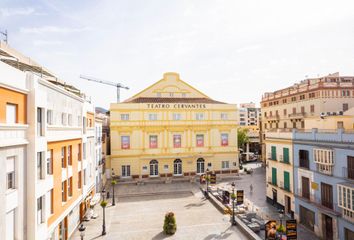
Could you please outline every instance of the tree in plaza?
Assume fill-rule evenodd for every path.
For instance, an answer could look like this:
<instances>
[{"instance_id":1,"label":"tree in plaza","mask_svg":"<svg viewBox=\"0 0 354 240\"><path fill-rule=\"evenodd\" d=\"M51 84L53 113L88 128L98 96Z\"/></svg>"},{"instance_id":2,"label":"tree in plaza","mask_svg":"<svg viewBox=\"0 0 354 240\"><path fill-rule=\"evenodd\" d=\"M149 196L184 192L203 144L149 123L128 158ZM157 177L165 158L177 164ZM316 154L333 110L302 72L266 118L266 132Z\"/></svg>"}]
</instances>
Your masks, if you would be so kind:
<instances>
[{"instance_id":1,"label":"tree in plaza","mask_svg":"<svg viewBox=\"0 0 354 240\"><path fill-rule=\"evenodd\" d=\"M240 148L244 149L245 143L246 145L249 141L249 138L247 134L248 134L249 130L250 129L244 128L238 128L237 134L238 148Z\"/></svg>"},{"instance_id":2,"label":"tree in plaza","mask_svg":"<svg viewBox=\"0 0 354 240\"><path fill-rule=\"evenodd\" d=\"M173 212L168 212L167 214L166 212L163 228L163 230L165 234L172 235L176 232L177 228L175 216Z\"/></svg>"}]
</instances>

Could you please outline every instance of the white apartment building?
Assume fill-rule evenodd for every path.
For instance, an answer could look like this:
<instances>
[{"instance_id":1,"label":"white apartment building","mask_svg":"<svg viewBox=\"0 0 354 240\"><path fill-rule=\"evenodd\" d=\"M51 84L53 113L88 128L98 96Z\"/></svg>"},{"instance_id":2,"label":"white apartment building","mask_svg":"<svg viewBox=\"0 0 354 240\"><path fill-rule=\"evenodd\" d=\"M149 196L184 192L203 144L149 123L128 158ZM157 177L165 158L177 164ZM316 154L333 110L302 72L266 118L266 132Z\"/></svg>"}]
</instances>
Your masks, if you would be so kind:
<instances>
[{"instance_id":1,"label":"white apartment building","mask_svg":"<svg viewBox=\"0 0 354 240\"><path fill-rule=\"evenodd\" d=\"M96 167L95 146L95 114L94 107L79 90L66 84L57 78L47 70L30 59L1 43L0 48L0 55L6 56L0 62L1 76L6 76L0 79L0 89L1 93L0 102L0 135L4 136L0 142L0 164L5 164L7 179L6 185L0 185L0 191L4 191L4 196L9 197L8 204L4 205L5 209L0 208L0 221L5 221L5 225L1 224L0 231L9 239L39 239L68 239L83 218L95 191L95 171Z\"/></svg>"},{"instance_id":2,"label":"white apartment building","mask_svg":"<svg viewBox=\"0 0 354 240\"><path fill-rule=\"evenodd\" d=\"M0 154L0 167L3 171L0 171L0 233L1 239L9 240L18 239L25 239L26 233L26 215L25 211L26 191L26 183L25 174L27 158L27 149L28 141L27 136L28 126L26 117L27 105L26 101L28 92L26 81L26 74L0 61ZM4 54L0 52L0 59Z\"/></svg>"}]
</instances>

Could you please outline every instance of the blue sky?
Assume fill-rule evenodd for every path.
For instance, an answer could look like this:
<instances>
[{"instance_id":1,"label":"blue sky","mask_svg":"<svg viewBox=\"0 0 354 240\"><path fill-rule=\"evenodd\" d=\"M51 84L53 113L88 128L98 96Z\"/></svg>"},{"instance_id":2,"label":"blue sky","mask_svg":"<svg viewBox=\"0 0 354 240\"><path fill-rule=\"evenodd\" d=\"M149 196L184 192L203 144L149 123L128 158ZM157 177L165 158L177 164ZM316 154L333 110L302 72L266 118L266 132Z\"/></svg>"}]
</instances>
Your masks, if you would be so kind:
<instances>
[{"instance_id":1,"label":"blue sky","mask_svg":"<svg viewBox=\"0 0 354 240\"><path fill-rule=\"evenodd\" d=\"M115 89L78 79L80 74L122 83L130 87L130 91L122 90L122 99L128 98L161 78L164 72L174 71L180 73L181 78L215 99L232 103L253 102L259 103L263 93L288 86L308 76L313 77L339 71L342 75L354 75L354 1L283 1L279 0L257 1L215 0L173 0L77 1L42 0L32 1L0 0L0 29L7 29L9 33L9 44L51 70L64 80L76 86L92 96L97 105L108 108L110 103L115 101Z\"/></svg>"}]
</instances>

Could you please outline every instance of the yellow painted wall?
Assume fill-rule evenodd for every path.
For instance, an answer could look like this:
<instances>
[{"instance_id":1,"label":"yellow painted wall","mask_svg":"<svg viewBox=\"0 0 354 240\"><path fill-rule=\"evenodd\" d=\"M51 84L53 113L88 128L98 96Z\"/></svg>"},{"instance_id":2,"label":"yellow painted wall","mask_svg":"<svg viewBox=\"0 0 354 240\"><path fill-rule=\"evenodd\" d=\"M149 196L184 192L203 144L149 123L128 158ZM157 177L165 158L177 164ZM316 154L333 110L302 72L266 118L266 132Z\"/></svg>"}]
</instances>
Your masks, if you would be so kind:
<instances>
[{"instance_id":1,"label":"yellow painted wall","mask_svg":"<svg viewBox=\"0 0 354 240\"><path fill-rule=\"evenodd\" d=\"M205 103L201 99L199 105L193 108L182 108L181 105L188 105L193 98L211 99L181 80L177 73L164 74L164 79L149 87L145 90L124 102L111 104L110 112L111 148L111 155L110 164L117 175L121 175L122 165L130 165L132 175L139 177L149 174L149 162L155 158L159 163L159 173L173 173L173 160L182 159L182 173L188 175L196 173L196 160L202 157L205 161L205 169L208 168L207 163L213 164L209 169L221 173L221 161L229 161L229 171L236 171L238 167L237 126L237 108L235 104ZM154 101L142 103L136 103L128 102L141 97L156 99L160 97L166 98L168 96L158 95L162 91L173 93L174 102L152 107ZM149 135L158 135L158 148L152 150L149 146ZM121 136L130 136L130 149L121 149ZM181 148L173 148L173 134L181 134ZM204 147L196 147L196 134L204 134ZM228 146L221 146L221 133L228 133ZM196 113L204 113L204 120L196 120ZM181 114L181 120L174 120L172 116L176 113ZM121 120L121 114L129 114L129 120ZM158 120L149 120L149 114L156 114ZM227 119L221 119L221 113L227 114ZM164 165L168 165L168 170L164 170ZM147 166L147 171L143 171L143 166ZM182 98L182 93L187 94Z\"/></svg>"},{"instance_id":2,"label":"yellow painted wall","mask_svg":"<svg viewBox=\"0 0 354 240\"><path fill-rule=\"evenodd\" d=\"M27 98L26 94L18 92L8 89L0 87L0 123L6 123L6 104L10 103L11 104L17 105L17 123L22 124L26 124L27 119L26 121L27 109L26 111L27 105Z\"/></svg>"}]
</instances>

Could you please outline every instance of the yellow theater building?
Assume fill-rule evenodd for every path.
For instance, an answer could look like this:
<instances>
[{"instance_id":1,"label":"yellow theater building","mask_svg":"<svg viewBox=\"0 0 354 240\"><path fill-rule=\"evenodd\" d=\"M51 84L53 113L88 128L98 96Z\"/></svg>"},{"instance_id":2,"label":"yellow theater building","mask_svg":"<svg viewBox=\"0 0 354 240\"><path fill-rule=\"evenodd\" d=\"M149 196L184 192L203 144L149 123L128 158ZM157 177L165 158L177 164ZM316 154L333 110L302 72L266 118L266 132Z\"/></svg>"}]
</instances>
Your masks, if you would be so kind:
<instances>
[{"instance_id":1,"label":"yellow theater building","mask_svg":"<svg viewBox=\"0 0 354 240\"><path fill-rule=\"evenodd\" d=\"M111 133L111 168L115 175L121 178L131 178L138 180L165 177L173 178L184 177L193 179L194 176L204 173L207 169L218 174L230 174L235 173L239 170L237 140L237 109L236 105L215 101L180 79L178 73L165 73L162 79L134 96L121 103L113 103L110 107L111 119L110 123Z\"/></svg>"}]
</instances>

